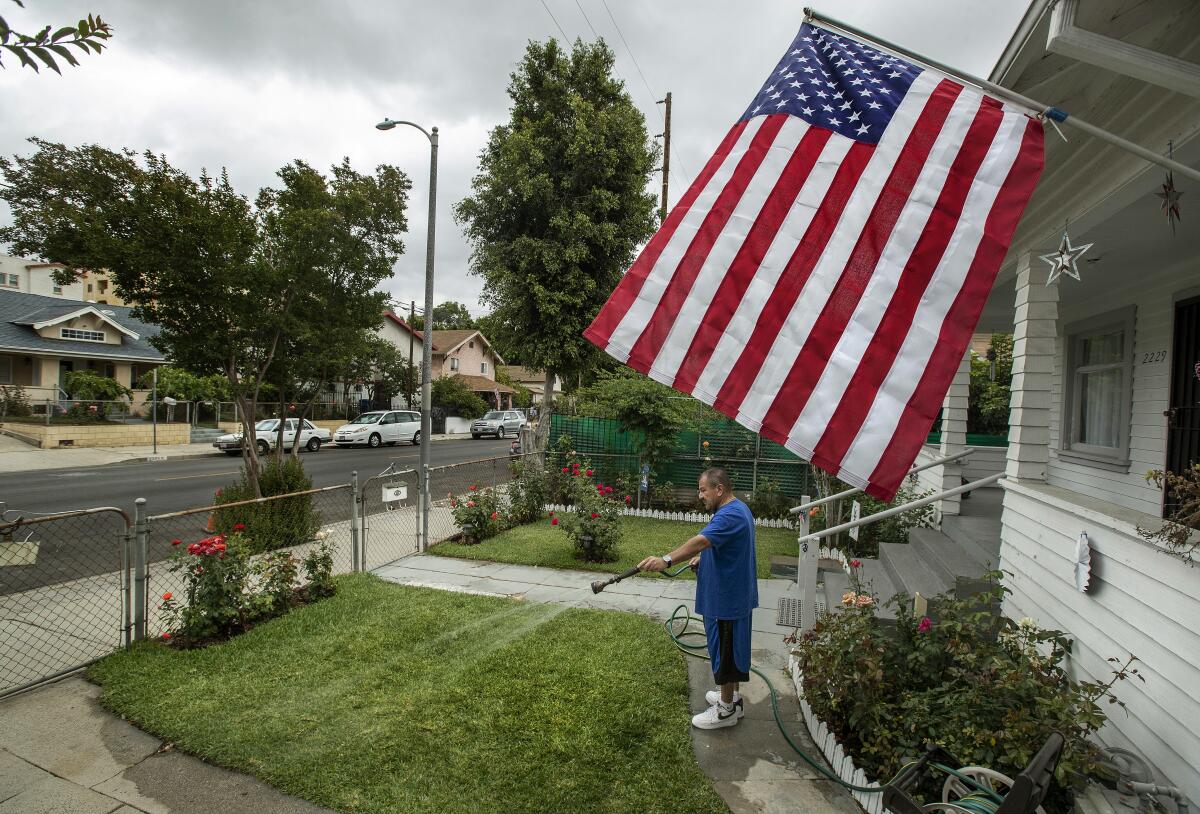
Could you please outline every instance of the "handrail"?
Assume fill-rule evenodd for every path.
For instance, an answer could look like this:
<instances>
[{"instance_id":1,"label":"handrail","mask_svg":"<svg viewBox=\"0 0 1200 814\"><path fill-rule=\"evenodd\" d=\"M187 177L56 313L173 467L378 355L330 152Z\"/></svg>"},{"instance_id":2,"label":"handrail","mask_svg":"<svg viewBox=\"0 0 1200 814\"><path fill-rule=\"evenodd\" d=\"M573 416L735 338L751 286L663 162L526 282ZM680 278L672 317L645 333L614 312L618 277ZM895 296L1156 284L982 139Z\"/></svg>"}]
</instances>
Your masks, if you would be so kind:
<instances>
[{"instance_id":1,"label":"handrail","mask_svg":"<svg viewBox=\"0 0 1200 814\"><path fill-rule=\"evenodd\" d=\"M837 534L903 513L912 509L923 507L947 497L953 496L992 484L1004 477L1006 473L997 473L979 480L898 506L887 509L872 515L809 534L798 538L798 543L802 544Z\"/></svg>"},{"instance_id":2,"label":"handrail","mask_svg":"<svg viewBox=\"0 0 1200 814\"><path fill-rule=\"evenodd\" d=\"M836 494L792 508L788 512L794 515L831 502L863 492L862 488L853 488ZM934 460L913 468L907 473L909 476L933 467L949 463L968 457L973 454L976 450L968 449L950 456Z\"/></svg>"}]
</instances>

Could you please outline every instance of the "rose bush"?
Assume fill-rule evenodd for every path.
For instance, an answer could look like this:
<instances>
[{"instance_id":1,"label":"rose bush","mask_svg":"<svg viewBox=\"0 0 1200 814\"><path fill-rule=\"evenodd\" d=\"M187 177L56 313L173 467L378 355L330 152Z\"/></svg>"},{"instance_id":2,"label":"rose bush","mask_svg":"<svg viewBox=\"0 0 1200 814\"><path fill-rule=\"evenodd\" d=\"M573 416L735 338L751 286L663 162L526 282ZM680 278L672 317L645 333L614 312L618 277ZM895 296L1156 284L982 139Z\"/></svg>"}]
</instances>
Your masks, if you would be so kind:
<instances>
[{"instance_id":1,"label":"rose bush","mask_svg":"<svg viewBox=\"0 0 1200 814\"><path fill-rule=\"evenodd\" d=\"M551 524L560 526L571 540L578 558L591 562L611 562L617 558L616 549L620 536L618 522L626 496L618 493L614 486L601 483L594 483L592 479L594 471L584 463L574 463L568 467L571 479L569 483L570 508L557 517L551 517Z\"/></svg>"},{"instance_id":2,"label":"rose bush","mask_svg":"<svg viewBox=\"0 0 1200 814\"><path fill-rule=\"evenodd\" d=\"M456 524L462 531L462 543L467 544L476 544L503 531L506 525L499 512L500 506L495 492L489 488L481 488L477 485L471 485L465 495L457 496L448 493L452 512Z\"/></svg>"}]
</instances>

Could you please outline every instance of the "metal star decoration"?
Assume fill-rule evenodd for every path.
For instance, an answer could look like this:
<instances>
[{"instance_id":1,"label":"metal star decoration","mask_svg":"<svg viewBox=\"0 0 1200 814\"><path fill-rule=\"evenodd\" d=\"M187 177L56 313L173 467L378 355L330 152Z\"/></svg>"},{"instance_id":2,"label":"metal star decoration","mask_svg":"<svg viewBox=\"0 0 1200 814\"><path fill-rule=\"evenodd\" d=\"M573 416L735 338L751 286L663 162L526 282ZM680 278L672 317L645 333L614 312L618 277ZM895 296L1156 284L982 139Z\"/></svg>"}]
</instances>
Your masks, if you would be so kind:
<instances>
[{"instance_id":1,"label":"metal star decoration","mask_svg":"<svg viewBox=\"0 0 1200 814\"><path fill-rule=\"evenodd\" d=\"M1056 252L1040 256L1040 258L1051 266L1046 285L1053 285L1061 275L1065 274L1077 280L1081 280L1077 264L1078 258L1095 244L1088 244L1076 247L1071 244L1068 232L1064 229L1059 247Z\"/></svg>"},{"instance_id":2,"label":"metal star decoration","mask_svg":"<svg viewBox=\"0 0 1200 814\"><path fill-rule=\"evenodd\" d=\"M1173 235L1175 234L1175 222L1181 220L1179 205L1179 198L1184 194L1176 189L1173 180L1173 173L1167 171L1165 181L1162 186L1162 191L1154 194L1162 200L1160 209L1165 215L1171 227Z\"/></svg>"}]
</instances>

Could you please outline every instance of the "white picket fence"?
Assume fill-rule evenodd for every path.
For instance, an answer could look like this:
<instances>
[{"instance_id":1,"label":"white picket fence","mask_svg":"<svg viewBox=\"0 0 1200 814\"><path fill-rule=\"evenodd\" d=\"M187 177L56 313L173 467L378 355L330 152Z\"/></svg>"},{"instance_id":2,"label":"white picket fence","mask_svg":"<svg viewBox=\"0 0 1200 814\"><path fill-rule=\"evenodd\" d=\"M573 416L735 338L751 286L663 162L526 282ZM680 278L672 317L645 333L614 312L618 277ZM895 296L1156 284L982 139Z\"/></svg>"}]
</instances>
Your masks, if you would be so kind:
<instances>
[{"instance_id":1,"label":"white picket fence","mask_svg":"<svg viewBox=\"0 0 1200 814\"><path fill-rule=\"evenodd\" d=\"M789 659L789 668L805 722L812 739L824 755L830 767L845 782L860 786L878 786L877 781L867 777L863 771L855 765L851 756L846 752L826 725L816 717L804 696L801 671L797 659L793 655ZM858 801L868 814L883 814L882 794L851 791L851 795Z\"/></svg>"},{"instance_id":2,"label":"white picket fence","mask_svg":"<svg viewBox=\"0 0 1200 814\"><path fill-rule=\"evenodd\" d=\"M653 519L700 523L706 523L711 520L712 514L696 512L671 512L653 509L640 509L627 507L621 510L622 516L643 517ZM755 518L755 526L769 528L794 528L793 522L785 519ZM558 513L570 511L575 507L558 504L547 504L544 509Z\"/></svg>"}]
</instances>

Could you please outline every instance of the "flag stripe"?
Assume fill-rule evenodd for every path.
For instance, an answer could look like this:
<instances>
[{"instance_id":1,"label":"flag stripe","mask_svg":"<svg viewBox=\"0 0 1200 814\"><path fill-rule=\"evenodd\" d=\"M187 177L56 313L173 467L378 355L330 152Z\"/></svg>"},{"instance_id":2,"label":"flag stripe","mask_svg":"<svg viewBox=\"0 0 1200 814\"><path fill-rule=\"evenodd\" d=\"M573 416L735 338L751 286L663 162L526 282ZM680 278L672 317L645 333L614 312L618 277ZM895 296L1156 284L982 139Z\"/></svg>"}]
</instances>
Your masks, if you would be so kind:
<instances>
[{"instance_id":1,"label":"flag stripe","mask_svg":"<svg viewBox=\"0 0 1200 814\"><path fill-rule=\"evenodd\" d=\"M900 276L896 290L871 338L867 349L852 371L849 383L813 451L812 461L818 465L836 471L873 404L875 395L899 352L921 299L957 228L970 190L992 143L1003 117L999 103L984 98L954 161L937 202Z\"/></svg>"},{"instance_id":2,"label":"flag stripe","mask_svg":"<svg viewBox=\"0 0 1200 814\"><path fill-rule=\"evenodd\" d=\"M1039 122L1030 118L1026 124L1018 160L1014 163L988 216L983 238L964 283L949 312L956 317L943 323L936 348L884 454L869 480L866 491L871 495L891 497L907 472L927 434L965 350L1024 208L1035 187L1042 168L1042 128Z\"/></svg>"},{"instance_id":3,"label":"flag stripe","mask_svg":"<svg viewBox=\"0 0 1200 814\"><path fill-rule=\"evenodd\" d=\"M978 216L964 216L919 304L910 329L904 338L897 358L887 373L868 414L840 465L856 486L866 482L868 474L875 469L893 435L904 408L920 381L957 293L961 289L984 234L987 213L994 206L1004 181L1018 157L1026 116L1013 111L1006 111L1001 129L979 171L964 208L965 213L982 213Z\"/></svg>"},{"instance_id":4,"label":"flag stripe","mask_svg":"<svg viewBox=\"0 0 1200 814\"><path fill-rule=\"evenodd\" d=\"M837 341L851 317L873 273L882 252L921 172L962 86L944 79L934 91L889 176L850 258L839 277L836 289L828 300L779 391L780 397L774 401L763 419L763 425L785 435L791 430L832 354Z\"/></svg>"},{"instance_id":5,"label":"flag stripe","mask_svg":"<svg viewBox=\"0 0 1200 814\"><path fill-rule=\"evenodd\" d=\"M607 346L613 332L629 309L665 247L701 192L705 188L738 140L747 125L747 121L738 121L728 132L713 155L684 195L671 210L661 226L648 243L634 264L624 276L610 299L592 324L583 332L586 338L602 347Z\"/></svg>"},{"instance_id":6,"label":"flag stripe","mask_svg":"<svg viewBox=\"0 0 1200 814\"><path fill-rule=\"evenodd\" d=\"M692 392L700 375L708 364L713 353L755 276L759 272L766 254L830 138L832 131L809 127L798 145L746 239L710 302L687 350L672 386L684 392Z\"/></svg>"},{"instance_id":7,"label":"flag stripe","mask_svg":"<svg viewBox=\"0 0 1200 814\"><path fill-rule=\"evenodd\" d=\"M676 269L724 188L730 181L766 119L759 118L751 121L741 133L723 162L717 168L710 182L703 188L667 244L663 247L649 275L610 337L608 350L623 361L627 361L632 349L645 326L653 315Z\"/></svg>"},{"instance_id":8,"label":"flag stripe","mask_svg":"<svg viewBox=\"0 0 1200 814\"><path fill-rule=\"evenodd\" d=\"M765 306L747 348L739 349L715 401L720 409L756 431L762 427L762 418L779 393L785 377L827 299L833 295L837 274L817 275L816 270L824 265L840 270L849 257L887 178L888 172L903 149L939 79L934 75L923 75L916 80L878 145L872 146L857 142L849 149L830 192L832 206L824 205L797 246L796 271L791 280L781 280Z\"/></svg>"},{"instance_id":9,"label":"flag stripe","mask_svg":"<svg viewBox=\"0 0 1200 814\"><path fill-rule=\"evenodd\" d=\"M674 272L651 318L632 347L627 364L645 372L649 369L671 330L672 322L688 296L705 259L719 238L759 167L765 160L777 134L790 117L779 113L766 117L728 183L723 188Z\"/></svg>"}]
</instances>

